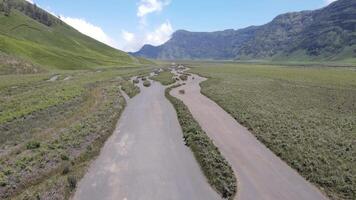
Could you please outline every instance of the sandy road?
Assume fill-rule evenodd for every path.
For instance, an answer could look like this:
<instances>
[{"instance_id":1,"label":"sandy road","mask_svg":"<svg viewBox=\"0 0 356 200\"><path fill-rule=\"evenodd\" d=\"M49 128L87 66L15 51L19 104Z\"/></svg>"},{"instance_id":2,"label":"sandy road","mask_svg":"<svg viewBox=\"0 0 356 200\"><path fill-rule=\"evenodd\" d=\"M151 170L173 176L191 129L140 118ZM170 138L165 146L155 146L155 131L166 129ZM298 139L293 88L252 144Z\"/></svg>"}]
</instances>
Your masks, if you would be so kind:
<instances>
[{"instance_id":1,"label":"sandy road","mask_svg":"<svg viewBox=\"0 0 356 200\"><path fill-rule=\"evenodd\" d=\"M184 145L181 129L174 108L164 96L164 87L157 83L153 83L151 87L145 88L141 87L141 93L129 101L127 106L120 119L116 130L106 143L101 152L99 157L94 162L85 176L80 182L76 193L73 199L78 200L198 200L202 199L207 200L214 200L219 199L218 195L209 185L206 179L202 173L189 148Z\"/></svg>"},{"instance_id":2,"label":"sandy road","mask_svg":"<svg viewBox=\"0 0 356 200\"><path fill-rule=\"evenodd\" d=\"M200 88L199 83L206 79L194 75L194 80L190 77L186 85L175 89L171 91L172 95L182 100L188 107L194 117L199 123L232 166L238 179L238 191L235 199L244 200L324 200L328 199L324 195L281 160L262 144L245 128L236 122L233 118L214 102L200 93ZM181 89L185 89L185 94L178 94Z\"/></svg>"}]
</instances>

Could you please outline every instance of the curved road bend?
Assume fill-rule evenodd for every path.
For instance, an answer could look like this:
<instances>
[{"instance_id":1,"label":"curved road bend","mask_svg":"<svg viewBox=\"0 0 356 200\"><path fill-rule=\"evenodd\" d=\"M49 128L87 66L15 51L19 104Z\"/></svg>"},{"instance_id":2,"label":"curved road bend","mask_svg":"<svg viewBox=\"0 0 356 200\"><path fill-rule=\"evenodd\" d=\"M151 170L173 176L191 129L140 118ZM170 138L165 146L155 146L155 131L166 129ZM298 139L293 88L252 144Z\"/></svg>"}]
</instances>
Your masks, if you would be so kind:
<instances>
[{"instance_id":1,"label":"curved road bend","mask_svg":"<svg viewBox=\"0 0 356 200\"><path fill-rule=\"evenodd\" d=\"M186 85L182 86L171 91L172 95L182 100L188 107L194 117L218 147L222 153L232 166L238 179L238 191L235 199L244 200L326 200L327 198L311 184L302 177L268 149L261 143L246 129L214 102L200 93L200 88L199 83L206 79L194 75L194 80L190 77ZM185 94L178 94L181 89L185 89Z\"/></svg>"},{"instance_id":2,"label":"curved road bend","mask_svg":"<svg viewBox=\"0 0 356 200\"><path fill-rule=\"evenodd\" d=\"M220 199L218 195L208 184L190 150L184 144L181 129L174 108L166 99L164 95L164 87L158 83L154 82L150 88L143 88L141 84L141 93L129 101L118 123L118 127L114 133L105 144L99 156L91 165L88 172L80 182L76 193L72 199L76 200L165 200L215 200Z\"/></svg>"}]
</instances>

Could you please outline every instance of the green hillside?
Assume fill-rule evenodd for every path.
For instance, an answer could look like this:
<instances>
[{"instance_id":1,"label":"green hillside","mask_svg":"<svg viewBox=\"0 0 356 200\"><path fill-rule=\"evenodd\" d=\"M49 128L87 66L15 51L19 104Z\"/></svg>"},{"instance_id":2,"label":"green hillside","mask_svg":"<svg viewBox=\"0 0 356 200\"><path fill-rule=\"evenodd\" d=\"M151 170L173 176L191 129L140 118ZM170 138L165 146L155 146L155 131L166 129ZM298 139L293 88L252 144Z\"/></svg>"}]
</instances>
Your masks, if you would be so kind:
<instances>
[{"instance_id":1,"label":"green hillside","mask_svg":"<svg viewBox=\"0 0 356 200\"><path fill-rule=\"evenodd\" d=\"M91 38L82 34L50 14L39 8L22 0L6 1L0 0L0 52L10 55L19 57L23 59L50 69L82 69L100 66L118 66L139 64L145 60L135 58L123 52L110 47Z\"/></svg>"}]
</instances>

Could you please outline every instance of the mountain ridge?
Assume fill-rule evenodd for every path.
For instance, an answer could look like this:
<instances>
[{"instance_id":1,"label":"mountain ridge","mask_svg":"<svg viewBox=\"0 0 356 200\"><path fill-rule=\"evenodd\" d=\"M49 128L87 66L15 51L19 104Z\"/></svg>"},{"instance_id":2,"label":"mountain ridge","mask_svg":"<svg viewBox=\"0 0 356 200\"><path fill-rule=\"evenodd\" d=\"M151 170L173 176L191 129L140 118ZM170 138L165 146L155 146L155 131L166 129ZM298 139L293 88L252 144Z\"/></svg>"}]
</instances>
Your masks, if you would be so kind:
<instances>
[{"instance_id":1,"label":"mountain ridge","mask_svg":"<svg viewBox=\"0 0 356 200\"><path fill-rule=\"evenodd\" d=\"M183 30L179 30L174 33L169 41L162 45L155 47L150 45L146 45L140 50L131 55L157 59L198 59L237 60L248 60L255 59L278 60L288 59L295 60L351 60L355 61L356 53L356 38L355 40L356 20L356 0L339 0L323 8L311 11L292 12L283 14L277 16L270 22L260 26L251 26L241 29L228 29L223 31L205 32L191 32Z\"/></svg>"}]
</instances>

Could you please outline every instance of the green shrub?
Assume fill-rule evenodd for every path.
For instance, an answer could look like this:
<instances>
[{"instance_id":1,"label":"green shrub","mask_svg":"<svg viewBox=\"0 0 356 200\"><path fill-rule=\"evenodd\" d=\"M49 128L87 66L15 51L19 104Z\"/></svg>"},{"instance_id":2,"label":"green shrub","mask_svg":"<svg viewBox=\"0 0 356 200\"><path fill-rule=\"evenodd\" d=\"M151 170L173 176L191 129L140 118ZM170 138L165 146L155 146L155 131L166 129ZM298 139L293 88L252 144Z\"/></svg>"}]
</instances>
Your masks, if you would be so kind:
<instances>
[{"instance_id":1,"label":"green shrub","mask_svg":"<svg viewBox=\"0 0 356 200\"><path fill-rule=\"evenodd\" d=\"M65 160L69 160L69 156L67 154L63 153L61 155L61 159L67 161Z\"/></svg>"},{"instance_id":2,"label":"green shrub","mask_svg":"<svg viewBox=\"0 0 356 200\"><path fill-rule=\"evenodd\" d=\"M33 149L37 149L41 146L40 142L36 141L29 141L26 146L26 147L28 150Z\"/></svg>"},{"instance_id":3,"label":"green shrub","mask_svg":"<svg viewBox=\"0 0 356 200\"><path fill-rule=\"evenodd\" d=\"M65 164L64 169L63 167L62 174L64 175L68 174L70 171L70 164Z\"/></svg>"},{"instance_id":4,"label":"green shrub","mask_svg":"<svg viewBox=\"0 0 356 200\"><path fill-rule=\"evenodd\" d=\"M0 173L0 187L5 187L7 184L6 176L1 172Z\"/></svg>"},{"instance_id":5,"label":"green shrub","mask_svg":"<svg viewBox=\"0 0 356 200\"><path fill-rule=\"evenodd\" d=\"M69 176L67 177L68 187L71 188L69 189L73 191L76 187L77 185L77 178L74 176Z\"/></svg>"},{"instance_id":6,"label":"green shrub","mask_svg":"<svg viewBox=\"0 0 356 200\"><path fill-rule=\"evenodd\" d=\"M134 84L138 84L139 83L139 79L134 79L133 82Z\"/></svg>"},{"instance_id":7,"label":"green shrub","mask_svg":"<svg viewBox=\"0 0 356 200\"><path fill-rule=\"evenodd\" d=\"M146 87L150 87L151 86L151 82L147 80L143 82L143 85Z\"/></svg>"},{"instance_id":8,"label":"green shrub","mask_svg":"<svg viewBox=\"0 0 356 200\"><path fill-rule=\"evenodd\" d=\"M183 81L187 81L188 80L188 76L184 74L182 75L180 75L179 78Z\"/></svg>"},{"instance_id":9,"label":"green shrub","mask_svg":"<svg viewBox=\"0 0 356 200\"><path fill-rule=\"evenodd\" d=\"M14 172L13 171L11 168L7 167L6 166L3 170L4 175L10 175Z\"/></svg>"}]
</instances>

